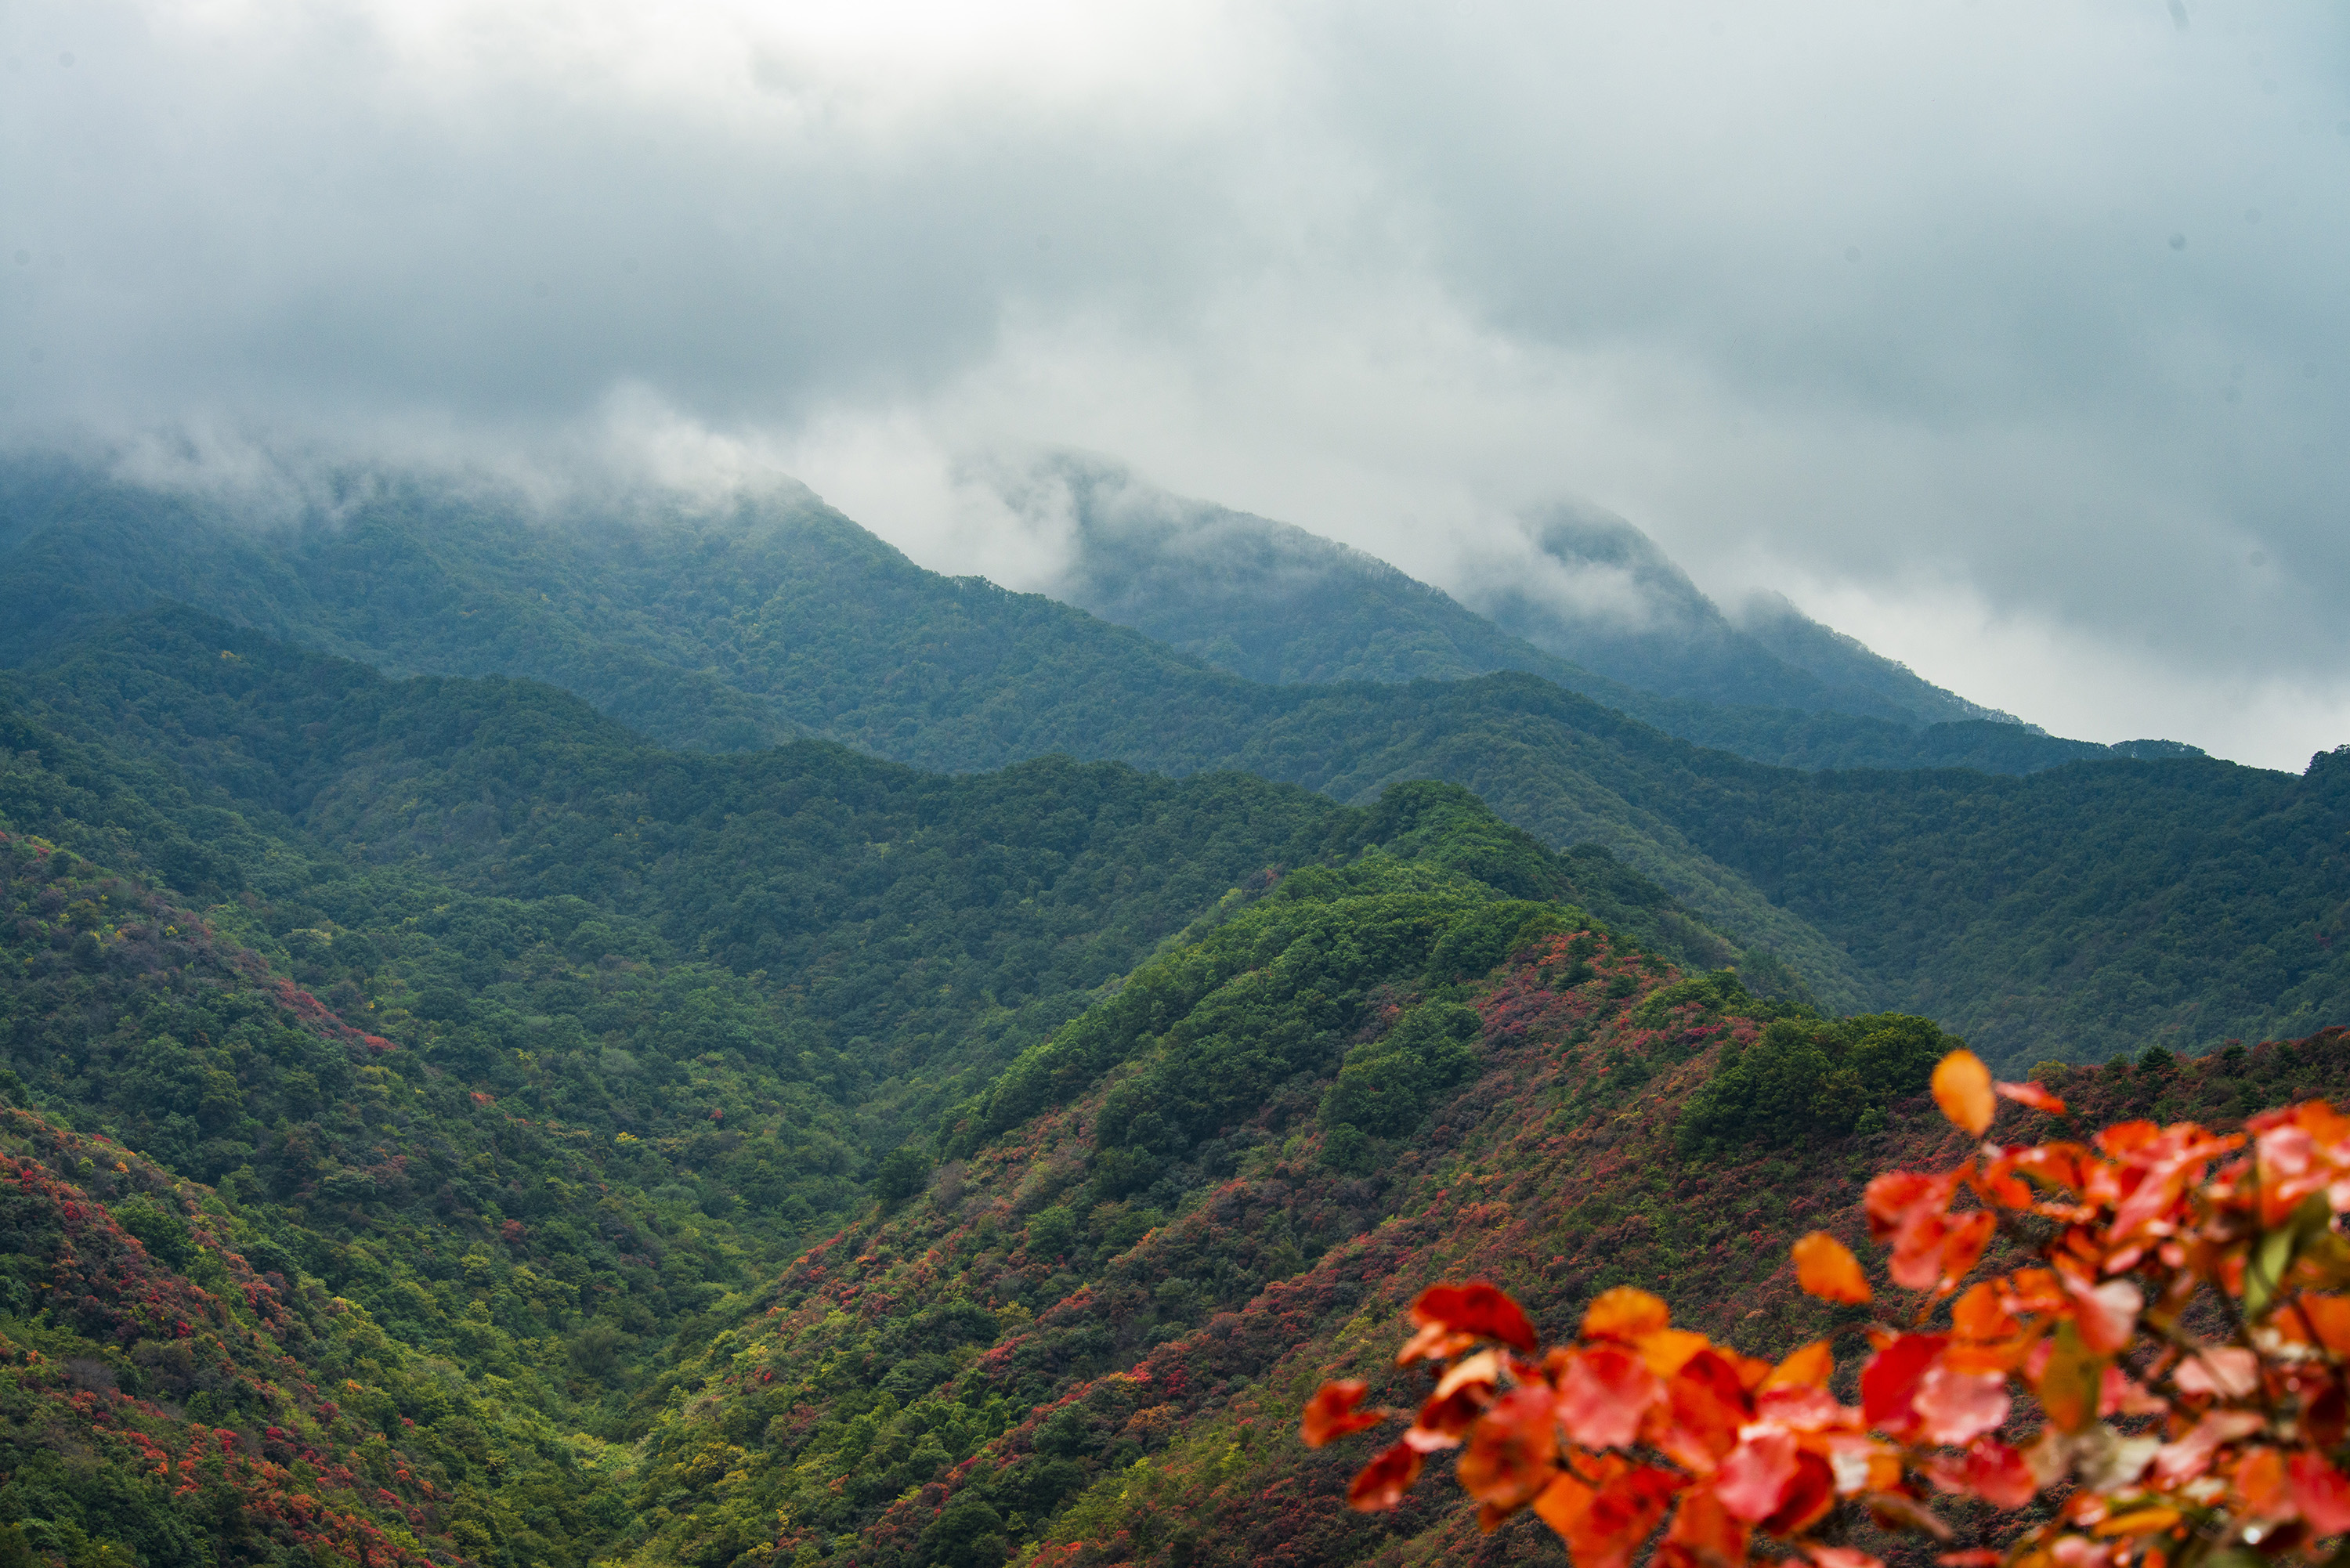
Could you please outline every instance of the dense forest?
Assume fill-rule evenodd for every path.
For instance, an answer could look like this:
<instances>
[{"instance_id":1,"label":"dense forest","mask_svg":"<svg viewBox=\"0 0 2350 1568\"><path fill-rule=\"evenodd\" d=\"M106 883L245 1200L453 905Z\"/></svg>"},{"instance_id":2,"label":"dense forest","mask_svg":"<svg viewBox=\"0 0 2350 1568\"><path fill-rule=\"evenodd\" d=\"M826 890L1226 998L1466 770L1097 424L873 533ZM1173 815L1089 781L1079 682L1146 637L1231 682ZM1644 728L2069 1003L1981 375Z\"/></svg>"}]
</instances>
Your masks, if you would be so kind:
<instances>
[{"instance_id":1,"label":"dense forest","mask_svg":"<svg viewBox=\"0 0 2350 1568\"><path fill-rule=\"evenodd\" d=\"M1401 1303L1438 1277L1487 1273L1552 1322L1617 1282L1664 1290L1700 1329L1752 1349L1858 1329L1786 1278L1784 1241L1821 1225L1852 1234L1864 1173L1948 1152L1922 1085L1955 1037L2062 1090L2085 1114L2231 1118L2339 1084L2350 1059L2339 938L2350 893L2350 752L2289 776L2187 756L2104 757L2036 770L1796 771L1695 745L1531 671L1324 686L1248 682L1049 601L933 576L822 510L566 537L392 493L294 538L193 515L93 514L79 533L8 521L0 763L0 1563L936 1565L1557 1560L1545 1534L1477 1530L1441 1488L1376 1520L1343 1508L1347 1458L1297 1448L1297 1398L1334 1368L1378 1378Z\"/></svg>"},{"instance_id":2,"label":"dense forest","mask_svg":"<svg viewBox=\"0 0 2350 1568\"><path fill-rule=\"evenodd\" d=\"M2015 725L1973 721L1907 731L1933 767L1805 773L1702 748L1536 675L1510 671L1460 680L1271 686L1227 676L1053 601L927 572L813 499L695 516L607 516L542 527L511 506L361 475L332 515L287 531L234 524L192 500L16 468L12 569L0 590L1 658L40 663L120 607L171 596L301 643L401 670L521 675L550 681L669 744L724 751L806 733L923 767L980 770L1051 754L1114 759L1171 775L1238 769L1366 805L1400 778L1461 783L1555 849L1594 845L1650 881L1744 955L1782 963L1823 1003L1844 1010L1893 1007L1938 1017L1999 1060L2102 1056L2158 1035L2192 1047L2318 1027L2350 985L2334 945L2350 869L2334 846L2343 801L2331 763L2297 780L2149 745L1985 783L1981 771L2043 740ZM1782 713L1825 761L1857 761L1841 715ZM2265 978L2211 991L2214 966L2241 956Z\"/></svg>"}]
</instances>

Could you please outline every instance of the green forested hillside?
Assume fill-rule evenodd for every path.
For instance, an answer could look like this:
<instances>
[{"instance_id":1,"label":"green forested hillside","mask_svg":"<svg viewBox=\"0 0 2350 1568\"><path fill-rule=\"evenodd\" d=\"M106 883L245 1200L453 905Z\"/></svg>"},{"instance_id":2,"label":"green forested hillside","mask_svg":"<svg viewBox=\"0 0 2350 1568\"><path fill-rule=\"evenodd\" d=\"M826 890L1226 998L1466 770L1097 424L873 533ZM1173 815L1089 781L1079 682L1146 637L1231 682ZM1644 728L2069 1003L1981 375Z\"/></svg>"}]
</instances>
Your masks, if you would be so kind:
<instances>
[{"instance_id":1,"label":"green forested hillside","mask_svg":"<svg viewBox=\"0 0 2350 1568\"><path fill-rule=\"evenodd\" d=\"M1137 1202L1178 1201L1231 1101L1326 1072L1385 978L1477 972L1581 879L1630 918L1705 933L1603 860L1562 861L1453 789L1416 785L1368 813L1241 777L1154 781L1116 766L1044 763L983 779L923 775L812 742L754 757L693 757L651 751L561 693L514 681L394 681L175 611L143 618L15 685L0 720L0 1030L12 1242L0 1306L0 1545L92 1561L582 1563L620 1546L647 1490L634 1439L670 1405L674 1358L699 1355L797 1250L905 1180L906 1162L877 1159L925 1101L958 1097L945 1137L983 1139L996 1068L1087 1003L1086 990L1195 919L1194 941L1252 962L1224 932L1263 929L1242 907L1303 908L1325 874L1399 910L1399 946L1361 950L1378 919L1320 922L1332 966L1291 967L1295 1039L1203 1044L1197 1082L1229 1096L1135 1150L1123 1179ZM972 1441L1015 1418L1002 1405L975 1416ZM775 900L719 897L727 871Z\"/></svg>"},{"instance_id":2,"label":"green forested hillside","mask_svg":"<svg viewBox=\"0 0 2350 1568\"><path fill-rule=\"evenodd\" d=\"M1640 539L1676 611L1704 625L1704 633L1611 649L1627 659L1611 679L1523 639L1384 562L1286 524L1156 492L1118 470L1065 458L1047 466L1069 500L1074 557L1053 588L1055 596L1222 669L1269 684L1458 680L1506 670L1529 672L1690 741L1778 765L1809 768L1966 766L1987 772L2026 773L2082 758L2135 754L2137 748L2193 755L2177 743L2138 742L2124 749L2053 737L1965 701L1806 618L1783 599L1760 607L1753 627L1732 628L1687 578ZM1711 641L1711 661L1750 667L1740 698L1711 701L1673 694L1691 674L1682 664L1691 644ZM1776 693L1774 706L1753 706L1755 688Z\"/></svg>"},{"instance_id":3,"label":"green forested hillside","mask_svg":"<svg viewBox=\"0 0 2350 1568\"><path fill-rule=\"evenodd\" d=\"M1438 1271L1485 1270L1554 1313L1623 1280L1668 1285L1717 1330L1784 1338L1815 1321L1777 1272L1783 1235L1845 1213L1857 1173L1916 1134L1919 1082L1959 1018L1992 1051L2077 1054L2335 1012L2350 758L2293 778L2202 761L2080 765L2038 774L1794 774L1688 746L1528 675L1280 693L1230 761L1280 757L1299 783L1045 758L988 774L927 774L817 739L731 753L662 750L552 686L500 677L391 679L180 607L83 627L0 681L0 1550L51 1563L951 1564L1132 1560L1345 1562L1461 1546L1471 1526L1432 1504L1375 1525L1336 1507L1340 1473L1286 1448L1296 1384L1386 1338L1393 1304ZM1947 985L1935 1016L1822 1017L1793 980L1600 851L1562 854L1428 771L1490 784L1520 821L1627 825L1752 879L1868 963ZM2243 1109L2340 1075L2332 1034L2312 1044L2082 1075L2159 1108Z\"/></svg>"},{"instance_id":4,"label":"green forested hillside","mask_svg":"<svg viewBox=\"0 0 2350 1568\"><path fill-rule=\"evenodd\" d=\"M2100 1054L2160 1036L2200 1044L2315 1026L2343 1001L2331 924L2343 898L2340 857L2319 851L2341 798L2317 774L2301 781L2195 758L2077 763L1994 784L1945 771L1788 773L1679 742L1618 711L1521 672L1399 685L1263 686L1201 669L1168 649L1044 599L931 575L816 504L717 517L540 527L486 504L397 491L359 495L338 521L293 536L228 531L178 503L106 489L86 493L81 522L18 543L1 606L21 659L111 602L160 591L183 592L248 621L411 668L511 670L551 679L675 742L726 745L788 726L930 766L969 769L1061 751L1180 774L1235 768L1364 804L1399 778L1460 782L1552 846L1599 845L1749 954L1780 961L1828 1006L1926 1011L2006 1060ZM1988 763L2030 737L2012 725L1938 725L1916 743L1955 763ZM1841 755L1836 718L1817 715L1808 743ZM2214 983L2241 953L2261 980ZM477 806L452 804L442 834Z\"/></svg>"},{"instance_id":5,"label":"green forested hillside","mask_svg":"<svg viewBox=\"0 0 2350 1568\"><path fill-rule=\"evenodd\" d=\"M1051 600L927 572L812 497L778 498L706 514L651 506L536 520L509 502L363 475L328 521L255 523L193 498L108 483L75 469L18 470L0 488L0 547L12 550L0 610L0 660L19 661L75 624L142 607L157 597L192 603L280 637L401 672L524 675L563 686L658 741L712 750L765 744L796 729L933 768L986 768L1056 750L1175 770L1204 765L1263 710L1250 688L1203 677L1201 660L1263 682L1457 679L1502 670L1526 670L1695 742L1793 767L1964 765L2022 773L2110 750L1978 720L1918 725L1904 709L1852 712L1730 705L1654 694L1545 653L1382 564L1287 529L1314 546L1305 581L1289 562L1097 558L1072 596L1162 642L1139 639ZM1183 717L1155 727L1135 702L1173 700Z\"/></svg>"}]
</instances>

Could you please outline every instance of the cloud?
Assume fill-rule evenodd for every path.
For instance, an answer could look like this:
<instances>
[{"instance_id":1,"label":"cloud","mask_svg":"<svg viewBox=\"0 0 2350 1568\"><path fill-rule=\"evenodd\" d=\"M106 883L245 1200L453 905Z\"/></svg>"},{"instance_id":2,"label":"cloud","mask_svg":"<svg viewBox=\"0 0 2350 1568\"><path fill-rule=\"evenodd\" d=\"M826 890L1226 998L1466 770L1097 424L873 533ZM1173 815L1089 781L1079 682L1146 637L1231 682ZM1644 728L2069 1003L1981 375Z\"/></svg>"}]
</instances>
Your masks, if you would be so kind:
<instances>
[{"instance_id":1,"label":"cloud","mask_svg":"<svg viewBox=\"0 0 2350 1568\"><path fill-rule=\"evenodd\" d=\"M1971 698L2104 739L2100 715L2280 765L2345 736L2350 686L2331 626L2350 586L2349 487L2330 455L2350 417L2350 310L2334 276L2350 236L2350 22L2210 0L2100 0L2058 12L2016 1L1654 5L871 5L25 1L0 26L0 436L12 445L115 443L177 473L351 454L492 472L555 491L629 479L699 492L800 478L928 563L1023 585L1049 580L1066 535L1002 493L1001 474L1063 446L1114 454L1156 483L1330 534L1458 587L1544 504L1574 498L1632 518L1723 603L1766 586Z\"/></svg>"}]
</instances>

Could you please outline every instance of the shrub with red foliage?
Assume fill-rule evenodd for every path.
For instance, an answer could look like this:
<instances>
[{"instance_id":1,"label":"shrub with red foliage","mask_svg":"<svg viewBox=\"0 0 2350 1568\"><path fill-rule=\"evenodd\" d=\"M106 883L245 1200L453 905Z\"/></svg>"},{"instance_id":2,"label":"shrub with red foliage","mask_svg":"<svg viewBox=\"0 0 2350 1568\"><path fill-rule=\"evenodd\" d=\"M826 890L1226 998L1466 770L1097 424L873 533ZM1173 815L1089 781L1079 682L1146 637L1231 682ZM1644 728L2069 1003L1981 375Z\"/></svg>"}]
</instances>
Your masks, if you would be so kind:
<instances>
[{"instance_id":1,"label":"shrub with red foliage","mask_svg":"<svg viewBox=\"0 0 2350 1568\"><path fill-rule=\"evenodd\" d=\"M1406 1431L1357 1474L1348 1499L1357 1510L1393 1509L1415 1483L1426 1455L1458 1449L1456 1476L1490 1529L1529 1507L1563 1539L1580 1568L1620 1568L1652 1545L1662 1568L1713 1568L1797 1553L1822 1568L1873 1568L1877 1559L1838 1540L1837 1527L1865 1514L1879 1527L1950 1540L1937 1496L2051 1515L2015 1532L2005 1550L1946 1552L1946 1568L2168 1568L2326 1555L2319 1545L2350 1532L2350 1246L2337 1227L2350 1202L2350 1119L2320 1100L2256 1116L2239 1135L2130 1120L2082 1141L1981 1147L1950 1170L1882 1174L1867 1187L1865 1211L1895 1283L1918 1294L1913 1311L1875 1324L1854 1407L1833 1392L1834 1357L1823 1340L1769 1363L1673 1325L1664 1301L1621 1286L1592 1302L1575 1343L1542 1351L1514 1301L1482 1281L1421 1294L1399 1364L1426 1363L1437 1380ZM2064 1102L2034 1085L1999 1085L1962 1050L1937 1068L1933 1096L1948 1118L1976 1139L1988 1133L1999 1096L2060 1116ZM1795 1244L1797 1278L1811 1294L1858 1306L1874 1297L1856 1258L1817 1232ZM1392 1412L1361 1409L1365 1386L1327 1382L1307 1404L1301 1433L1310 1447L1382 1423ZM2029 1263L1976 1276L1995 1237ZM2005 1439L2018 1406L2037 1406L2037 1430Z\"/></svg>"}]
</instances>

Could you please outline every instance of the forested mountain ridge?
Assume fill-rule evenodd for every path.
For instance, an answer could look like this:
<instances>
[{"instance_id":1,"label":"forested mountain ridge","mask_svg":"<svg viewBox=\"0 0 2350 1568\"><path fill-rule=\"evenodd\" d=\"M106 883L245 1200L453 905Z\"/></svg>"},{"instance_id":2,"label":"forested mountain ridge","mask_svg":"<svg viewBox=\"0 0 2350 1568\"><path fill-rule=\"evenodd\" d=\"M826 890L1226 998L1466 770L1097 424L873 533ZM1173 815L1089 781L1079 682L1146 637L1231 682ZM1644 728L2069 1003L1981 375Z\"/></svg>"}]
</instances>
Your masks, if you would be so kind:
<instances>
[{"instance_id":1,"label":"forested mountain ridge","mask_svg":"<svg viewBox=\"0 0 2350 1568\"><path fill-rule=\"evenodd\" d=\"M1028 483L1051 487L1067 515L1072 559L1051 587L1055 596L1232 672L1266 683L1456 680L1509 670L1533 673L1685 739L1782 765L1809 768L1965 766L2016 774L2092 757L2196 753L2174 742L2132 742L2121 748L2055 738L1948 692L1804 616L1783 599L1759 599L1735 626L1630 524L1595 535L1603 561L1576 556L1582 569L1622 572L1624 556L1645 563L1645 582L1627 594L1659 593L1675 630L1633 637L1607 633L1596 611L1560 635L1593 638L1613 652L1614 679L1512 633L1381 560L1284 524L1164 493L1102 463L1065 457L1042 465ZM1684 668L1692 643L1711 643L1710 677ZM1733 688L1709 700L1684 688L1717 689L1726 680Z\"/></svg>"},{"instance_id":2,"label":"forested mountain ridge","mask_svg":"<svg viewBox=\"0 0 2350 1568\"><path fill-rule=\"evenodd\" d=\"M1997 785L1955 772L1789 774L1678 742L1622 713L1523 672L1399 685L1264 686L1201 669L1170 650L1044 598L934 576L814 502L710 517L541 526L500 505L398 491L355 495L338 521L293 536L230 529L184 499L104 489L56 501L69 519L19 539L1 590L22 659L118 600L182 587L237 616L332 646L387 645L411 664L521 667L707 746L792 726L931 765L974 767L1059 750L1178 774L1236 768L1364 803L1397 779L1440 777L1464 784L1554 846L1595 843L1658 884L1748 956L1783 961L1825 1006L1928 1010L2001 1060L2130 1049L2158 1035L2196 1044L2298 1031L2327 1021L2345 984L2333 940L2339 860L2312 847L2334 795L2320 784L2198 759L2072 764ZM1968 746L2036 740L2012 725L1978 722L1929 729ZM2241 950L2261 981L2201 989ZM2254 865L2289 891L2276 902L2241 872Z\"/></svg>"},{"instance_id":3,"label":"forested mountain ridge","mask_svg":"<svg viewBox=\"0 0 2350 1568\"><path fill-rule=\"evenodd\" d=\"M1194 658L1125 636L1050 600L928 572L809 495L781 495L709 513L651 505L536 521L512 501L362 474L350 496L303 524L257 524L193 496L108 482L74 469L19 470L0 495L12 571L0 591L0 659L18 662L75 624L176 598L283 638L403 673L522 674L565 687L664 743L735 750L796 732L821 734L922 766L983 768L1058 749L1176 769L1203 765L1201 750L1137 732L1117 698L1172 695L1209 723L1208 755L1255 707L1197 676ZM1510 669L1534 673L1693 742L1791 767L1963 766L2012 773L2139 751L2066 741L1980 718L1885 713L1741 706L1655 694L1544 653L1384 564L1279 524L1217 511L1225 556L1206 560L1148 534L1092 542L1064 597L1255 680L1456 679ZM1240 634L1269 646L1236 662L1211 655Z\"/></svg>"}]
</instances>

